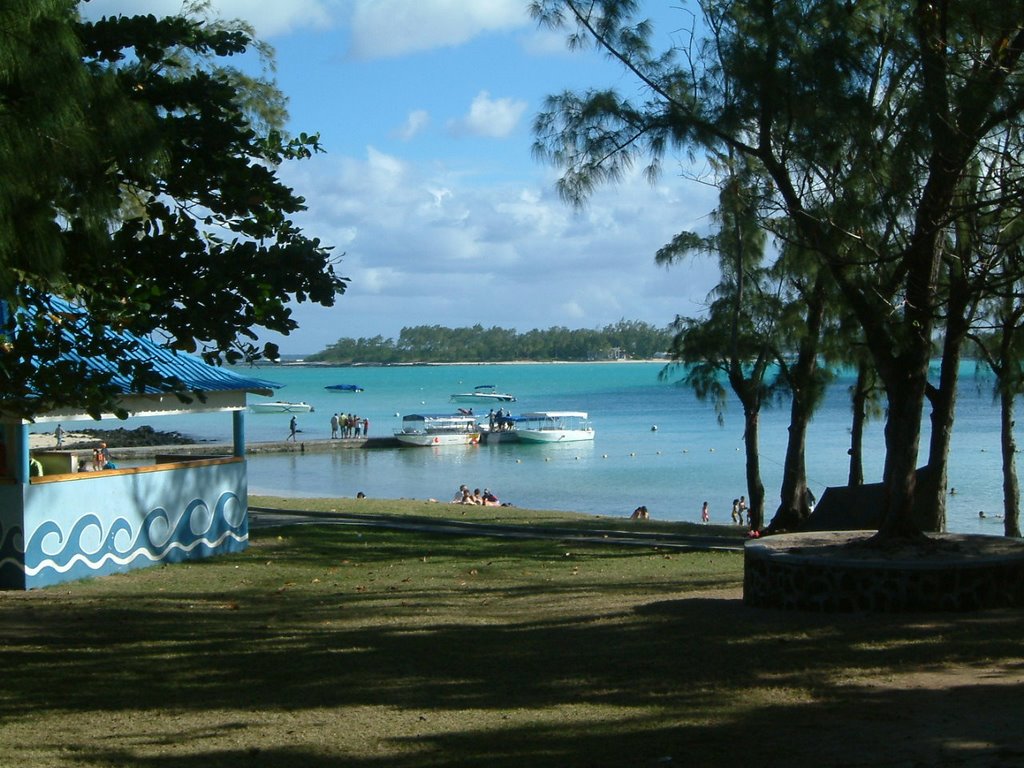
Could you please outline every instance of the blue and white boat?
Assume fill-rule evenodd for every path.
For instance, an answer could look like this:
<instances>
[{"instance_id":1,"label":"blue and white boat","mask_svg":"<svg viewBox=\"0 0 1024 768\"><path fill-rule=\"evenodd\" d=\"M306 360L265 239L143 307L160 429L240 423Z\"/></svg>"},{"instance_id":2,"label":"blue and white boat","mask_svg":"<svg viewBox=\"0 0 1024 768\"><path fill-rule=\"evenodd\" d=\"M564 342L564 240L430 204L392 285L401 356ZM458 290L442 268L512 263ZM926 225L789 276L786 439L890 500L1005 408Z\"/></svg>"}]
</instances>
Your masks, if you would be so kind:
<instances>
[{"instance_id":1,"label":"blue and white boat","mask_svg":"<svg viewBox=\"0 0 1024 768\"><path fill-rule=\"evenodd\" d=\"M355 384L335 384L325 386L326 390L341 392L360 392L364 391L364 388Z\"/></svg>"},{"instance_id":2,"label":"blue and white boat","mask_svg":"<svg viewBox=\"0 0 1024 768\"><path fill-rule=\"evenodd\" d=\"M314 410L313 405L303 402L272 401L274 402L256 402L250 404L250 410L254 413L307 413Z\"/></svg>"},{"instance_id":3,"label":"blue and white boat","mask_svg":"<svg viewBox=\"0 0 1024 768\"><path fill-rule=\"evenodd\" d=\"M450 402L472 403L479 402L515 402L516 398L512 394L496 392L496 386L491 384L484 385L477 385L472 392L458 393L450 395Z\"/></svg>"},{"instance_id":4,"label":"blue and white boat","mask_svg":"<svg viewBox=\"0 0 1024 768\"><path fill-rule=\"evenodd\" d=\"M589 420L588 413L579 411L547 411L524 413L516 418L515 432L519 442L534 443L553 443L587 441L594 441L595 431Z\"/></svg>"}]
</instances>

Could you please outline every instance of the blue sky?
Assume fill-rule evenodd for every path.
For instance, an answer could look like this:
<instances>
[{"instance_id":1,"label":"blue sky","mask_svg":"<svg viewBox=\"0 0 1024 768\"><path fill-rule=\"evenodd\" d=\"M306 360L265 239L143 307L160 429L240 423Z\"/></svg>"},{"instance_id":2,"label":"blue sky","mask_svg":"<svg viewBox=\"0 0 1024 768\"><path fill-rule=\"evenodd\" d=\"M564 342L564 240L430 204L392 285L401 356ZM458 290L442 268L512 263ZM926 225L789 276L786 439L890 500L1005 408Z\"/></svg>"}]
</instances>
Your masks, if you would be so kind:
<instances>
[{"instance_id":1,"label":"blue sky","mask_svg":"<svg viewBox=\"0 0 1024 768\"><path fill-rule=\"evenodd\" d=\"M715 192L682 172L686 158L665 158L663 176L652 186L640 169L617 185L602 188L581 211L561 202L554 187L559 171L532 158L532 123L546 96L565 90L611 86L639 95L620 69L594 52L568 52L563 35L540 29L529 17L525 0L213 0L212 7L220 17L246 19L276 51L278 85L289 98L290 132L320 133L326 154L281 168L282 178L306 199L309 210L297 219L305 231L344 253L337 270L352 281L333 309L295 305L300 328L288 337L272 337L286 354L309 354L342 337L397 337L402 327L422 325L506 327L523 331L554 326L595 329L624 318L665 325L677 315L699 315L718 274L713 262L704 258L666 269L654 265L654 252L681 230L706 230ZM81 7L89 17L121 13L171 14L182 9L178 0L93 0ZM649 0L644 9L662 39L681 39L693 19L679 4Z\"/></svg>"}]
</instances>

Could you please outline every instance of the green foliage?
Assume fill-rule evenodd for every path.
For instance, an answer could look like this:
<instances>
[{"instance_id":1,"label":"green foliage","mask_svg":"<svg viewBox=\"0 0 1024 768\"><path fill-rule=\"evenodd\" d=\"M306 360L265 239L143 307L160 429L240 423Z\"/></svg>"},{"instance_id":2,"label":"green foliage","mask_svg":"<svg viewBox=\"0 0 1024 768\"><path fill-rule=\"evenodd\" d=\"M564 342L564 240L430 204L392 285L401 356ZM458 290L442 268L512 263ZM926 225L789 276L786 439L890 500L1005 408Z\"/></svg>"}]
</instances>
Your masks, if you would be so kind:
<instances>
[{"instance_id":1,"label":"green foliage","mask_svg":"<svg viewBox=\"0 0 1024 768\"><path fill-rule=\"evenodd\" d=\"M510 329L495 327L485 329L480 324L466 328L447 328L440 326L420 326L403 328L397 341L379 336L371 338L342 338L322 351L306 359L312 362L360 363L452 362L480 362L518 360L597 360L608 359L618 353L630 358L649 359L663 354L668 350L671 338L670 332L640 321L620 321L598 330L553 327L547 330L532 330L522 334Z\"/></svg>"},{"instance_id":2,"label":"green foliage","mask_svg":"<svg viewBox=\"0 0 1024 768\"><path fill-rule=\"evenodd\" d=\"M763 228L793 244L806 261L825 271L834 285L824 285L822 271L808 274L804 285L820 287L808 310L826 295L861 326L852 343L863 343L887 394L886 465L888 515L885 534L916 534L911 518L925 392L937 411L952 409L956 383L930 389L927 375L937 330L945 332L943 355L955 365L976 301L988 287L968 277L954 231L961 221L989 207L1000 209L1020 195L966 180L990 167L984 159L1001 155L1019 162L1024 111L1024 5L1019 1L937 2L698 0L700 32L658 54L652 50L649 25L633 20L641 5L633 0L534 0L531 9L540 23L567 30L569 47L591 43L622 65L643 96L607 89L551 96L535 123L535 154L561 168L560 193L580 205L599 183L618 180L626 169L642 158L653 176L670 151L745 158L764 191L755 208ZM682 235L658 255L672 261L696 244ZM715 183L727 187L733 172L731 165L713 169ZM941 488L929 504L941 507ZM964 187L984 192L976 196L963 195ZM949 449L932 443L932 452Z\"/></svg>"},{"instance_id":3,"label":"green foliage","mask_svg":"<svg viewBox=\"0 0 1024 768\"><path fill-rule=\"evenodd\" d=\"M157 337L173 349L201 353L209 362L232 362L277 356L276 346L255 346L259 329L287 334L297 326L288 305L292 300L331 305L347 281L335 274L328 247L301 232L291 217L305 208L304 200L279 180L276 165L320 152L318 136L303 134L290 140L279 132L284 102L271 81L249 77L219 61L256 47L266 62L270 50L257 44L246 27L189 17L113 17L90 23L79 20L74 1L16 2L13 11L0 11L0 28L12 47L1 46L0 85L0 299L11 311L3 313L0 382L5 408L27 415L66 405L85 406L94 414L113 406L116 396L105 374L88 375L65 357L70 351L106 357L135 378L135 387L174 384L160 381L146 363L118 361L118 343L100 332L101 325ZM49 293L73 300L92 318L53 324Z\"/></svg>"}]
</instances>

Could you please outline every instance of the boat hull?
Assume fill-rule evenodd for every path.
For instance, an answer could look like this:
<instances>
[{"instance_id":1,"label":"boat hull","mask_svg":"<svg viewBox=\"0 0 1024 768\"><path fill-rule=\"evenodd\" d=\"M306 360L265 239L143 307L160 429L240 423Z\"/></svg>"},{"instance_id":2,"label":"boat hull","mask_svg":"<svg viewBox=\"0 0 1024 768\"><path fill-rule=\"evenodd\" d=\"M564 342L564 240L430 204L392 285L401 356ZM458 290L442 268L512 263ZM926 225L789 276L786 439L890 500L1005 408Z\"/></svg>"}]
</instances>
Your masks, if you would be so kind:
<instances>
[{"instance_id":1,"label":"boat hull","mask_svg":"<svg viewBox=\"0 0 1024 768\"><path fill-rule=\"evenodd\" d=\"M516 398L511 394L489 393L483 394L477 393L464 393L460 394L454 394L450 396L450 402L464 403L509 402L515 402Z\"/></svg>"},{"instance_id":2,"label":"boat hull","mask_svg":"<svg viewBox=\"0 0 1024 768\"><path fill-rule=\"evenodd\" d=\"M543 430L517 429L516 434L519 442L534 443L559 443L589 441L594 441L594 430Z\"/></svg>"},{"instance_id":3,"label":"boat hull","mask_svg":"<svg viewBox=\"0 0 1024 768\"><path fill-rule=\"evenodd\" d=\"M311 405L303 403L292 403L277 402L273 403L259 403L250 405L250 410L254 413L310 413L313 409Z\"/></svg>"},{"instance_id":4,"label":"boat hull","mask_svg":"<svg viewBox=\"0 0 1024 768\"><path fill-rule=\"evenodd\" d=\"M480 432L454 433L416 433L396 432L395 437L400 443L411 446L426 447L453 445L474 445L480 442Z\"/></svg>"},{"instance_id":5,"label":"boat hull","mask_svg":"<svg viewBox=\"0 0 1024 768\"><path fill-rule=\"evenodd\" d=\"M488 444L518 442L518 434L515 430L499 431L491 431L481 430L481 442Z\"/></svg>"}]
</instances>

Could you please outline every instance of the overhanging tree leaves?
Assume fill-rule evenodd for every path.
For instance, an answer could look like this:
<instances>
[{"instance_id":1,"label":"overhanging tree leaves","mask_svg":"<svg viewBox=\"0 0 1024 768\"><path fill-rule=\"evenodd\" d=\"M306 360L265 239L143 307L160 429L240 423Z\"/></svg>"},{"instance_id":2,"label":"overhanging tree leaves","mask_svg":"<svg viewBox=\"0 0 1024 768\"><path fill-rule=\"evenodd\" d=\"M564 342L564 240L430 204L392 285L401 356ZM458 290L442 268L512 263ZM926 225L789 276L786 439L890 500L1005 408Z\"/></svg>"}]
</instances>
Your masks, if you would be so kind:
<instances>
[{"instance_id":1,"label":"overhanging tree leaves","mask_svg":"<svg viewBox=\"0 0 1024 768\"><path fill-rule=\"evenodd\" d=\"M316 135L287 138L255 116L236 71L208 63L242 53L255 43L245 29L184 17L116 17L89 23L78 19L75 2L55 1L22 4L24 13L2 18L15 47L12 55L0 59L0 121L24 129L0 149L1 214L7 222L25 208L33 213L31 220L0 233L1 298L9 304L7 342L0 350L0 373L5 409L28 415L60 405L85 405L95 414L110 406L114 393L103 375L75 377L76 370L62 361L70 345L112 359L141 386L157 381L145 361L118 360L118 345L98 332L101 324L159 338L174 349L201 353L207 360L235 362L276 355L276 347L253 345L260 329L287 334L297 326L287 302L294 300L331 305L346 283L335 273L328 247L302 233L291 217L305 208L304 200L279 180L275 166L284 161L309 157L320 149ZM46 301L48 293L77 301L90 318L57 324ZM61 70L50 91L31 80L56 62ZM43 246L49 258L31 258ZM44 373L41 362L58 366Z\"/></svg>"},{"instance_id":2,"label":"overhanging tree leaves","mask_svg":"<svg viewBox=\"0 0 1024 768\"><path fill-rule=\"evenodd\" d=\"M726 382L743 408L746 482L751 530L760 531L764 519L765 491L760 470L759 439L761 409L777 386L777 377L769 368L776 358L781 308L778 279L773 279L764 264L766 239L764 230L758 226L756 212L761 191L742 159L727 157L723 161L729 172L728 181L723 185L715 214L716 232L704 238L684 231L657 252L656 262L665 265L675 264L697 253L717 256L722 276L704 318L678 318L671 352L674 360L686 365L684 380L701 400L711 398L721 421L726 401ZM669 365L662 374L666 378L675 368Z\"/></svg>"},{"instance_id":3,"label":"overhanging tree leaves","mask_svg":"<svg viewBox=\"0 0 1024 768\"><path fill-rule=\"evenodd\" d=\"M703 0L697 4L707 32L679 66L674 50L652 54L648 26L632 22L639 4L630 0L535 0L532 10L542 22L572 29L571 41L593 40L635 76L644 100L640 106L612 91L553 96L536 124L538 153L564 169L559 188L568 199L579 202L599 183L616 179L636 157L649 157L651 172L669 147L720 152L724 147L755 160L773 184L778 212L787 216L803 247L827 268L858 323L887 396L884 536L912 536L920 532L913 513L922 416L937 318L951 319L939 277L949 226L959 216L957 192L979 152L1020 120L1024 104L1024 3L987 0L967 4L941 0L847 2L843 0ZM937 483L923 503L938 510Z\"/></svg>"}]
</instances>

